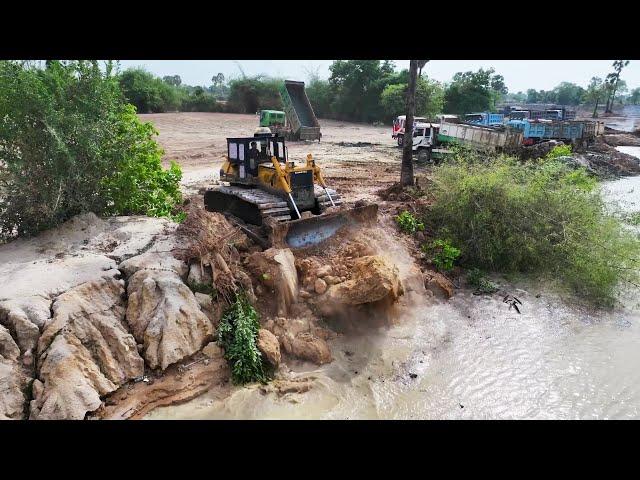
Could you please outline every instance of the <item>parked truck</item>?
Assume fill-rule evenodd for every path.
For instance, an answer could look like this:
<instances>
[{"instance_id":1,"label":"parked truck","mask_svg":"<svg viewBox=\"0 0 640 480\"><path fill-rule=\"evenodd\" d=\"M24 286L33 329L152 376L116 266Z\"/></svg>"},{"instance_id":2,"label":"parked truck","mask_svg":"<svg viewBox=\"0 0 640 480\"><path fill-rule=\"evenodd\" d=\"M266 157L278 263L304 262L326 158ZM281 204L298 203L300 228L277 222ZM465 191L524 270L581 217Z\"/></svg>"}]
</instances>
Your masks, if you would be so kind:
<instances>
[{"instance_id":1,"label":"parked truck","mask_svg":"<svg viewBox=\"0 0 640 480\"><path fill-rule=\"evenodd\" d=\"M510 152L515 151L521 146L523 139L523 132L509 127L497 128L492 128L462 123L456 123L442 116L439 123L417 123L414 129L413 140L413 150L419 161L425 162L442 157L448 153L447 147L456 144L461 144L469 146L475 149L494 152Z\"/></svg>"},{"instance_id":2,"label":"parked truck","mask_svg":"<svg viewBox=\"0 0 640 480\"><path fill-rule=\"evenodd\" d=\"M402 146L404 141L406 115L402 115L395 118L393 122L392 131L392 138L397 139L398 146ZM423 117L414 117L414 129L416 124L427 121L427 119Z\"/></svg>"},{"instance_id":3,"label":"parked truck","mask_svg":"<svg viewBox=\"0 0 640 480\"><path fill-rule=\"evenodd\" d=\"M559 140L576 144L583 143L587 143L595 137L604 134L604 123L593 121L556 121L539 119L537 120L509 120L507 123L508 126L522 132L523 136L523 145L531 145L540 141L553 140Z\"/></svg>"},{"instance_id":4,"label":"parked truck","mask_svg":"<svg viewBox=\"0 0 640 480\"><path fill-rule=\"evenodd\" d=\"M485 112L481 112L479 113L473 113L465 115L465 122L488 127L493 126L499 126L503 125L504 121L504 114Z\"/></svg>"},{"instance_id":5,"label":"parked truck","mask_svg":"<svg viewBox=\"0 0 640 480\"><path fill-rule=\"evenodd\" d=\"M320 125L316 117L310 102L306 94L304 82L296 81L286 80L281 86L279 91L283 104L287 122L286 129L282 132L287 139L292 140L316 140L320 141L321 137Z\"/></svg>"}]
</instances>

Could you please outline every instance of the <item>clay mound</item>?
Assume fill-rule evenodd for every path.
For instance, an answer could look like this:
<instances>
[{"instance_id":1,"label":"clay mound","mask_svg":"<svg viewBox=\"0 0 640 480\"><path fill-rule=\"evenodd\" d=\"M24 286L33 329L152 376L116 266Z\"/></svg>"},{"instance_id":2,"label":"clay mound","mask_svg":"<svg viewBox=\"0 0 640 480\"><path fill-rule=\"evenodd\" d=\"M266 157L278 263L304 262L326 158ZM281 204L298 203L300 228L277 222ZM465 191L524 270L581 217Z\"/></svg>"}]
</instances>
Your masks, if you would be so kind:
<instances>
[{"instance_id":1,"label":"clay mound","mask_svg":"<svg viewBox=\"0 0 640 480\"><path fill-rule=\"evenodd\" d=\"M123 282L107 276L100 280L85 283L66 292L58 297L53 306L53 318L45 328L38 342L39 368L38 376L33 385L34 398L31 402L31 419L82 419L101 405L101 396L113 391L119 386L144 373L144 363L137 351L135 339L123 326L125 308L123 298L124 293Z\"/></svg>"},{"instance_id":2,"label":"clay mound","mask_svg":"<svg viewBox=\"0 0 640 480\"><path fill-rule=\"evenodd\" d=\"M129 300L127 310L127 321L136 339L144 345L144 357L149 367L165 369L170 365L198 352L211 338L214 332L212 323L201 309L193 293L174 271L152 270L142 269L133 274L129 279L128 290Z\"/></svg>"}]
</instances>

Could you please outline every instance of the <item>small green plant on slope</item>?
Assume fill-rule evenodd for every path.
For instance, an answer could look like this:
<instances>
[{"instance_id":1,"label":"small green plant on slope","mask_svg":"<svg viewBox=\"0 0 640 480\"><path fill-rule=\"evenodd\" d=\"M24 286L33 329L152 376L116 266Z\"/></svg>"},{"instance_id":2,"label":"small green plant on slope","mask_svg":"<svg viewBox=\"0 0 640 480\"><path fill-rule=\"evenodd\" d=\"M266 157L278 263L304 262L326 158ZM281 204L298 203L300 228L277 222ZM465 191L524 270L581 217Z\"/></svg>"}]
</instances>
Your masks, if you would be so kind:
<instances>
[{"instance_id":1,"label":"small green plant on slope","mask_svg":"<svg viewBox=\"0 0 640 480\"><path fill-rule=\"evenodd\" d=\"M416 219L414 215L407 211L403 211L403 212L395 217L395 219L401 231L411 234L415 233L416 231L420 231L424 230L424 224L420 222Z\"/></svg>"},{"instance_id":2,"label":"small green plant on slope","mask_svg":"<svg viewBox=\"0 0 640 480\"><path fill-rule=\"evenodd\" d=\"M475 292L481 294L490 294L496 292L499 288L494 284L486 279L485 275L479 268L473 268L468 271L467 276L467 283L476 289Z\"/></svg>"},{"instance_id":3,"label":"small green plant on slope","mask_svg":"<svg viewBox=\"0 0 640 480\"><path fill-rule=\"evenodd\" d=\"M438 270L445 271L450 271L453 267L454 263L461 254L461 250L455 247L447 240L438 239L429 244L423 244L422 249L425 253L429 253L433 255L433 261Z\"/></svg>"},{"instance_id":4,"label":"small green plant on slope","mask_svg":"<svg viewBox=\"0 0 640 480\"><path fill-rule=\"evenodd\" d=\"M550 151L547 154L544 158L546 160L554 160L559 157L568 156L572 154L572 145L557 145Z\"/></svg>"},{"instance_id":5,"label":"small green plant on slope","mask_svg":"<svg viewBox=\"0 0 640 480\"><path fill-rule=\"evenodd\" d=\"M258 331L260 327L257 312L250 303L244 293L236 294L236 299L223 315L218 330L218 343L225 351L225 358L229 363L234 383L241 384L258 381L265 383L271 378L271 372L269 367L264 361L256 343Z\"/></svg>"}]
</instances>

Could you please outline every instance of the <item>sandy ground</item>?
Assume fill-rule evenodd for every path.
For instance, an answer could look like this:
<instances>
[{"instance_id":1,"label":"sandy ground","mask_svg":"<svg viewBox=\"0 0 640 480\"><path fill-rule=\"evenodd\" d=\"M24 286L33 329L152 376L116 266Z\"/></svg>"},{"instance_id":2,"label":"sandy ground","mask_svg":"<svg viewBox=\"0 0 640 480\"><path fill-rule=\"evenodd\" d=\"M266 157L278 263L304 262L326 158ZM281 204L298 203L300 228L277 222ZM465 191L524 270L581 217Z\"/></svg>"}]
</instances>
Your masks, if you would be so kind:
<instances>
[{"instance_id":1,"label":"sandy ground","mask_svg":"<svg viewBox=\"0 0 640 480\"><path fill-rule=\"evenodd\" d=\"M321 120L322 142L287 142L290 158L298 162L304 162L306 155L310 152L318 162L330 186L337 189L347 202L361 199L376 200L374 192L399 180L400 174L401 151L391 137L391 128L328 120ZM258 118L254 115L211 113L168 113L140 115L141 120L153 123L159 132L159 142L165 150L164 160L167 165L171 159L177 161L183 169L183 184L187 186L203 186L216 178L226 152L226 137L252 136L258 124Z\"/></svg>"}]
</instances>

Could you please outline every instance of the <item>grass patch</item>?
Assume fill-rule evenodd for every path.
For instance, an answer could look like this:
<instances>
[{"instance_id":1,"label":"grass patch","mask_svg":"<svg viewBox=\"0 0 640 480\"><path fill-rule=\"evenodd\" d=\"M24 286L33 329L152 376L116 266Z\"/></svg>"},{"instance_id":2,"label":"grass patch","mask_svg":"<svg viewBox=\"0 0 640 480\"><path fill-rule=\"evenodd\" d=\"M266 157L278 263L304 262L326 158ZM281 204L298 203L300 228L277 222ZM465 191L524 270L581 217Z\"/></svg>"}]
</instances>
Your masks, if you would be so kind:
<instances>
[{"instance_id":1,"label":"grass patch","mask_svg":"<svg viewBox=\"0 0 640 480\"><path fill-rule=\"evenodd\" d=\"M487 271L543 274L596 305L612 305L621 282L627 282L637 286L640 282L638 270L640 254L639 240L624 228L620 221L607 213L595 180L583 169L575 169L552 159L539 163L522 164L514 158L502 156L490 162L454 162L434 168L432 192L435 201L425 213L424 220L441 238L448 238L461 250L460 261L463 266Z\"/></svg>"}]
</instances>

